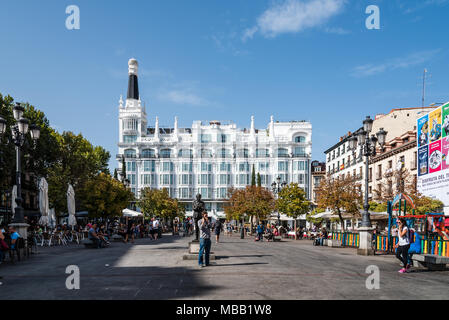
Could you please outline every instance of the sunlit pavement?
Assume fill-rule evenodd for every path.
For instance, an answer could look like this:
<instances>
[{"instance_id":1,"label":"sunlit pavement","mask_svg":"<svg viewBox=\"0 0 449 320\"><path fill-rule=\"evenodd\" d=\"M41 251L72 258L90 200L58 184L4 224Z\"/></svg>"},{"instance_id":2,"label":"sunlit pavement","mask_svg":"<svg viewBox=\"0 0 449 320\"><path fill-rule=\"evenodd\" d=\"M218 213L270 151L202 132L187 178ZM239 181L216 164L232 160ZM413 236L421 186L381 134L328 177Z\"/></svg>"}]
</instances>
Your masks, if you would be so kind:
<instances>
[{"instance_id":1,"label":"sunlit pavement","mask_svg":"<svg viewBox=\"0 0 449 320\"><path fill-rule=\"evenodd\" d=\"M217 258L211 266L199 269L196 261L181 259L187 250L189 239L165 234L161 240L138 239L135 244L114 243L107 249L86 249L82 246L72 245L67 247L39 248L39 253L24 261L15 264L5 263L0 266L1 285L0 290L0 299L191 299L382 299L449 299L449 271L431 272L424 270L414 270L407 274L399 274L399 261L391 256L360 257L355 254L355 249L341 249L312 246L311 241L255 242L252 237L241 240L239 236L223 236L220 244L211 243ZM80 269L80 290L70 290L66 289L66 267L74 264ZM366 267L376 265L380 271L380 289L367 290L366 281L370 274L366 274Z\"/></svg>"}]
</instances>

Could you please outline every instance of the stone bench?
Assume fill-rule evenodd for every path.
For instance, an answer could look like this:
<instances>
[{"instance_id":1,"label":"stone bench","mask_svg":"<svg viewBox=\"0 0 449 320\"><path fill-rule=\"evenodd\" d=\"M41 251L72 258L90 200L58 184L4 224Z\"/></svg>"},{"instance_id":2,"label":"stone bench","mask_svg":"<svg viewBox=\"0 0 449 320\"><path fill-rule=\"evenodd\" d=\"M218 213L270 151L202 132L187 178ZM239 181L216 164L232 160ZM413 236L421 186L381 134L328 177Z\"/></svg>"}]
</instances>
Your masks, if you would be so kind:
<instances>
[{"instance_id":1,"label":"stone bench","mask_svg":"<svg viewBox=\"0 0 449 320\"><path fill-rule=\"evenodd\" d=\"M329 239L324 241L327 241L327 245L330 247L341 247L342 245L341 240L337 240Z\"/></svg>"},{"instance_id":2,"label":"stone bench","mask_svg":"<svg viewBox=\"0 0 449 320\"><path fill-rule=\"evenodd\" d=\"M449 257L445 257L436 255L424 254L414 254L412 257L414 267L425 267L429 269L430 270L437 271L446 270L446 265L449 264Z\"/></svg>"}]
</instances>

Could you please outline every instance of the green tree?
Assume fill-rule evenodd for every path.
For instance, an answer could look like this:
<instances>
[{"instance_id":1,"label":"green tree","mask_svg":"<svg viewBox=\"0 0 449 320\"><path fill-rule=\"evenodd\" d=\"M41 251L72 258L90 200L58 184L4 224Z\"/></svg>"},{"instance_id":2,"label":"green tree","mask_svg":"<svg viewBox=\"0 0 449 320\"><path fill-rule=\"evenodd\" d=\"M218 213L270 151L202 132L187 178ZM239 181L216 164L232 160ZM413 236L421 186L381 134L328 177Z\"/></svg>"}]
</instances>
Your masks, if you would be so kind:
<instances>
[{"instance_id":1,"label":"green tree","mask_svg":"<svg viewBox=\"0 0 449 320\"><path fill-rule=\"evenodd\" d=\"M101 218L118 217L122 215L122 210L128 206L129 202L134 200L134 194L121 183L106 173L100 173L100 174L88 181L81 192L81 194L85 207L89 213L89 217L94 218Z\"/></svg>"},{"instance_id":2,"label":"green tree","mask_svg":"<svg viewBox=\"0 0 449 320\"><path fill-rule=\"evenodd\" d=\"M185 209L184 205L177 200L170 197L167 189L158 189L144 188L141 193L141 197L138 203L139 206L142 210L146 217L154 217L159 216L165 219L170 221L176 217L182 217L185 213Z\"/></svg>"},{"instance_id":3,"label":"green tree","mask_svg":"<svg viewBox=\"0 0 449 320\"><path fill-rule=\"evenodd\" d=\"M334 179L329 173L322 181L317 191L317 201L319 209L324 209L328 208L338 215L341 225L344 231L345 227L343 216L343 212L350 215L355 218L360 216L360 209L362 206L363 200L359 183L356 182L355 177L345 175Z\"/></svg>"},{"instance_id":4,"label":"green tree","mask_svg":"<svg viewBox=\"0 0 449 320\"><path fill-rule=\"evenodd\" d=\"M275 201L272 193L265 188L254 186L248 186L244 189L230 189L229 193L230 197L225 206L225 211L228 220L243 220L245 215L249 216L252 223L254 217L257 221L266 219L273 211L275 207Z\"/></svg>"},{"instance_id":5,"label":"green tree","mask_svg":"<svg viewBox=\"0 0 449 320\"><path fill-rule=\"evenodd\" d=\"M295 219L295 240L296 238L296 224L297 220L301 215L305 215L309 212L311 203L307 199L305 191L296 183L292 183L280 190L276 204L277 210Z\"/></svg>"},{"instance_id":6,"label":"green tree","mask_svg":"<svg viewBox=\"0 0 449 320\"><path fill-rule=\"evenodd\" d=\"M66 197L67 185L71 184L74 188L76 195L85 187L86 183L94 178L100 173L109 174L108 165L110 154L106 150L101 147L95 147L80 134L76 135L71 132L65 132L62 134L57 134L57 139L59 146L60 153L58 161L50 168L48 173L49 195L49 200L51 205L57 213L66 212L67 208ZM77 208L84 209L83 203L81 197L76 197L77 204Z\"/></svg>"},{"instance_id":7,"label":"green tree","mask_svg":"<svg viewBox=\"0 0 449 320\"><path fill-rule=\"evenodd\" d=\"M58 143L56 137L56 132L50 127L49 122L44 113L28 103L21 105L25 108L24 113L24 117L30 120L30 124L38 125L40 129L40 137L36 142L32 141L30 134L26 136L26 141L21 149L21 167L23 173L33 174L36 177L46 177L50 168L56 163L60 155ZM15 149L12 138L10 127L15 124L13 113L14 102L12 97L8 96L4 97L0 93L0 116L7 121L7 131L0 139L0 187L7 188L11 188L15 181L16 160ZM33 183L27 187L36 188Z\"/></svg>"},{"instance_id":8,"label":"green tree","mask_svg":"<svg viewBox=\"0 0 449 320\"><path fill-rule=\"evenodd\" d=\"M257 173L257 186L260 187L262 186L260 173Z\"/></svg>"},{"instance_id":9,"label":"green tree","mask_svg":"<svg viewBox=\"0 0 449 320\"><path fill-rule=\"evenodd\" d=\"M324 221L324 219L322 218L316 218L314 217L316 214L325 212L325 210L324 209L316 208L316 209L306 215L306 221L320 227Z\"/></svg>"}]
</instances>

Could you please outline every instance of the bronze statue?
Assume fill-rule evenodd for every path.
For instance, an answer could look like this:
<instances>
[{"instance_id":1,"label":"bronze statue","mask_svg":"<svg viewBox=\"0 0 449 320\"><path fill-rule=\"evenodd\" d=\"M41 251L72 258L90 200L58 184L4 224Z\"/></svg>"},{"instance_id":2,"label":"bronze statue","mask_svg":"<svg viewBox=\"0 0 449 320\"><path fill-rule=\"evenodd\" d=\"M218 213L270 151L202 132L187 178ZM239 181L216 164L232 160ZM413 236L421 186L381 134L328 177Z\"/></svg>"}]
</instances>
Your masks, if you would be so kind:
<instances>
[{"instance_id":1,"label":"bronze statue","mask_svg":"<svg viewBox=\"0 0 449 320\"><path fill-rule=\"evenodd\" d=\"M204 201L201 200L201 194L197 194L196 196L196 200L193 201L193 215L195 231L195 237L194 242L199 242L199 234L198 221L202 218L202 214L205 210L205 205Z\"/></svg>"}]
</instances>

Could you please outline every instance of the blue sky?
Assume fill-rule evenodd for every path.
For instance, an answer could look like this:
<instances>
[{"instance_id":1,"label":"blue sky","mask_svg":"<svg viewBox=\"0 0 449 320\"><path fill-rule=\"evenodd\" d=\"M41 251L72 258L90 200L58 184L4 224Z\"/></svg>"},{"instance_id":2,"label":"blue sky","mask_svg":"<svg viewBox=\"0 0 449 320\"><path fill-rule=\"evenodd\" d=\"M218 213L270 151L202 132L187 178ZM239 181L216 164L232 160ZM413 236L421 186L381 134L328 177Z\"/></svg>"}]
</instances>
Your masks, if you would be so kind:
<instances>
[{"instance_id":1,"label":"blue sky","mask_svg":"<svg viewBox=\"0 0 449 320\"><path fill-rule=\"evenodd\" d=\"M117 105L121 94L126 95L127 81L127 60L132 57L139 59L141 99L146 103L150 125L158 115L162 126L171 126L175 115L179 117L180 126L191 126L192 120L234 120L240 128L250 127L250 116L255 115L257 128L265 128L272 114L276 120L310 120L313 125L313 159L324 160L324 151L348 131L358 127L365 116L386 112L395 107L421 106L422 76L424 68L428 68L427 103L449 101L449 45L447 31L448 0L268 0L226 1L218 0L110 1L64 0L28 1L16 0L0 2L0 93L12 95L17 101L28 101L44 111L56 129L80 132L96 145L102 145L112 153L111 168L115 167L116 144L118 137ZM73 4L80 7L81 29L69 31L65 28L66 7ZM368 30L365 26L367 5L376 5L380 8L381 30Z\"/></svg>"}]
</instances>

